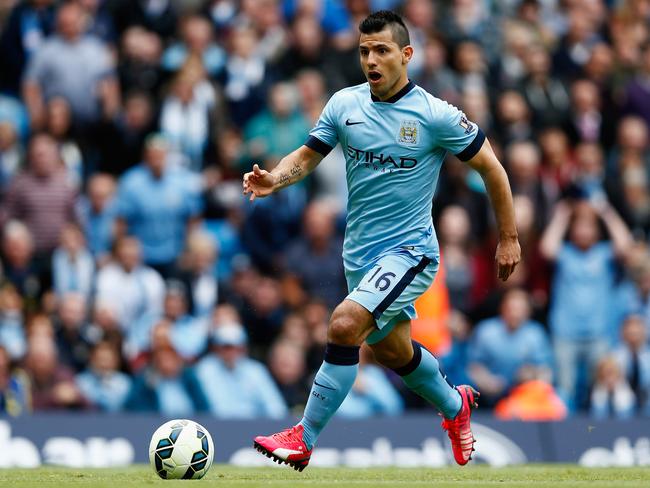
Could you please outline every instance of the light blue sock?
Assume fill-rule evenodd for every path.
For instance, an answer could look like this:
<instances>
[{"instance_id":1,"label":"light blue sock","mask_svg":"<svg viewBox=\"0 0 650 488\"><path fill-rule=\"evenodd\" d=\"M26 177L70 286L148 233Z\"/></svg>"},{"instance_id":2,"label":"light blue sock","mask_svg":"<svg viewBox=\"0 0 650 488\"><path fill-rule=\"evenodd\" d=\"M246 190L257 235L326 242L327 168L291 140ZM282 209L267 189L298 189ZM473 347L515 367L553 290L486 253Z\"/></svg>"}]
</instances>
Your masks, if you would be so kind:
<instances>
[{"instance_id":1,"label":"light blue sock","mask_svg":"<svg viewBox=\"0 0 650 488\"><path fill-rule=\"evenodd\" d=\"M394 370L410 389L436 407L446 418L453 419L461 409L462 401L460 394L446 379L441 372L436 358L422 345L413 340L414 355L412 360L406 366Z\"/></svg>"},{"instance_id":2,"label":"light blue sock","mask_svg":"<svg viewBox=\"0 0 650 488\"><path fill-rule=\"evenodd\" d=\"M314 381L301 423L304 429L303 439L309 450L313 447L321 432L347 396L355 380L358 371L359 347L355 346L341 346L328 343L325 355L325 359L315 377Z\"/></svg>"}]
</instances>

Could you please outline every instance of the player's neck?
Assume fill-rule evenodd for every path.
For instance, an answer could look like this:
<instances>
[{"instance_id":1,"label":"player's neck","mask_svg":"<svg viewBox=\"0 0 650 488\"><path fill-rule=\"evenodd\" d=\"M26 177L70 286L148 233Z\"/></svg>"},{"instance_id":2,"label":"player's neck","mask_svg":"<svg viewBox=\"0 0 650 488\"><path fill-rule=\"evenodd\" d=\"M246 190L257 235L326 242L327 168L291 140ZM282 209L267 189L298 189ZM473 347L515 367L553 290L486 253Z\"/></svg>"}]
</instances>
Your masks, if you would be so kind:
<instances>
[{"instance_id":1,"label":"player's neck","mask_svg":"<svg viewBox=\"0 0 650 488\"><path fill-rule=\"evenodd\" d=\"M372 93L378 100L383 102L389 100L397 94L407 86L411 82L406 74L400 78L387 93L381 95Z\"/></svg>"}]
</instances>

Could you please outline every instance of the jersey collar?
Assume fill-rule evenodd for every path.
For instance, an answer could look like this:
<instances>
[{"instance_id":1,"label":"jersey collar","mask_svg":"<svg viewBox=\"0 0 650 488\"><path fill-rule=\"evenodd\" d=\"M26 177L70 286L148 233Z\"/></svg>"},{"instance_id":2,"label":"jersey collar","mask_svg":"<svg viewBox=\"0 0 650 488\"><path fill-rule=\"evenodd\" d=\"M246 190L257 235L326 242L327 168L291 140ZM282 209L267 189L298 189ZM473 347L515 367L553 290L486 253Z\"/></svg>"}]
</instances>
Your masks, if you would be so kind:
<instances>
[{"instance_id":1,"label":"jersey collar","mask_svg":"<svg viewBox=\"0 0 650 488\"><path fill-rule=\"evenodd\" d=\"M398 92L387 100L381 100L377 97L371 92L371 98L373 102L390 103L394 103L399 100L409 92L416 86L414 82L410 80L399 92Z\"/></svg>"}]
</instances>

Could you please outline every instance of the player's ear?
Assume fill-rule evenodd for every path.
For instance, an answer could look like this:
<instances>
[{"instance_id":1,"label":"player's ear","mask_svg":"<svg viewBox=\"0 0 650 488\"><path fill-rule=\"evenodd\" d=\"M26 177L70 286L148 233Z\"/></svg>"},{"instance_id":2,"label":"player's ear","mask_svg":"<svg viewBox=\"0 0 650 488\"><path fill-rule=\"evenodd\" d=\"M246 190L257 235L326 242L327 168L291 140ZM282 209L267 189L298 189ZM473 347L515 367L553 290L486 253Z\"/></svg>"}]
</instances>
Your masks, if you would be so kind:
<instances>
[{"instance_id":1,"label":"player's ear","mask_svg":"<svg viewBox=\"0 0 650 488\"><path fill-rule=\"evenodd\" d=\"M411 59L414 51L412 45L408 45L402 48L402 60L403 64L407 64Z\"/></svg>"}]
</instances>

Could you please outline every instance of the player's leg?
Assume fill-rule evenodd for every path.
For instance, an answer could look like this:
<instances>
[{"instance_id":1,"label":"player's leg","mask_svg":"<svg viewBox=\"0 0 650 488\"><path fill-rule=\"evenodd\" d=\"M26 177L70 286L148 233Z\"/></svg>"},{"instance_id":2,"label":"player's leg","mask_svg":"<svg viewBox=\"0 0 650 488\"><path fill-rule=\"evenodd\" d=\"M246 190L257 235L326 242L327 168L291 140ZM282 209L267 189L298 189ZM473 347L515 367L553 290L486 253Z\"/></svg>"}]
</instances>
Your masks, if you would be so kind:
<instances>
[{"instance_id":1,"label":"player's leg","mask_svg":"<svg viewBox=\"0 0 650 488\"><path fill-rule=\"evenodd\" d=\"M290 465L295 469L302 471L308 464L314 444L322 431L348 394L356 378L358 367L360 346L375 328L375 321L366 308L351 300L344 300L333 312L328 328L328 341L323 362L315 377L302 420L298 425L274 435L256 437L254 443L255 448L278 462L283 462Z\"/></svg>"},{"instance_id":2,"label":"player's leg","mask_svg":"<svg viewBox=\"0 0 650 488\"><path fill-rule=\"evenodd\" d=\"M376 358L380 363L396 372L410 389L436 407L446 419L454 419L462 408L462 397L458 390L448 382L440 370L438 361L423 345L411 340L410 331L410 320L405 320L397 323L389 335L379 342L371 345Z\"/></svg>"},{"instance_id":3,"label":"player's leg","mask_svg":"<svg viewBox=\"0 0 650 488\"><path fill-rule=\"evenodd\" d=\"M340 406L352 387L358 371L359 353L360 346L366 338L374 329L374 320L372 316L364 307L350 300L344 300L333 312L328 329L328 341L323 362L315 377L302 420L300 424L304 429L303 437L307 446L311 449L323 429Z\"/></svg>"},{"instance_id":4,"label":"player's leg","mask_svg":"<svg viewBox=\"0 0 650 488\"><path fill-rule=\"evenodd\" d=\"M440 370L438 361L425 347L410 338L410 320L398 321L390 333L377 342L370 344L378 361L401 376L407 386L438 409L443 417L442 426L447 432L450 439L455 460L459 465L465 465L471 458L475 441L470 424L472 409L477 407L478 392L469 386L463 385L455 387L450 384Z\"/></svg>"}]
</instances>

